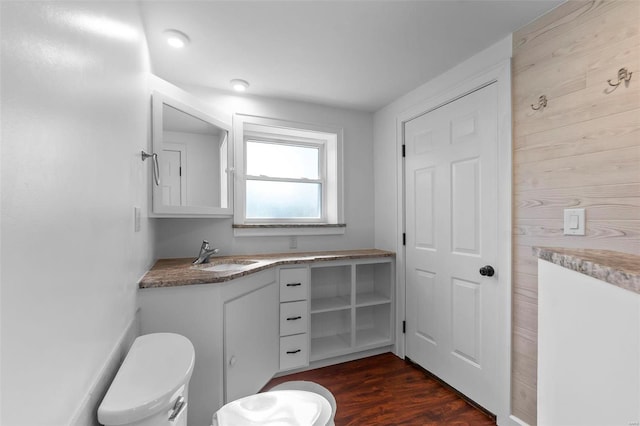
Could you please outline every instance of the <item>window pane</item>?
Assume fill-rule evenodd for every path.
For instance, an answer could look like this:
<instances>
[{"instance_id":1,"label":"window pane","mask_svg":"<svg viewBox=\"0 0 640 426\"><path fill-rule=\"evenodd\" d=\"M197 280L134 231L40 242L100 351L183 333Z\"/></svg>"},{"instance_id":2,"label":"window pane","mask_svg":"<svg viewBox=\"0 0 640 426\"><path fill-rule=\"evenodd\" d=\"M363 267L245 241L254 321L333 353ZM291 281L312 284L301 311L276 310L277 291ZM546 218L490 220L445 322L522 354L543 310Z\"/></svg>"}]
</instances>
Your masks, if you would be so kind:
<instances>
[{"instance_id":1,"label":"window pane","mask_svg":"<svg viewBox=\"0 0 640 426\"><path fill-rule=\"evenodd\" d=\"M315 183L279 182L271 181L246 180L246 218L251 219L321 219L321 184Z\"/></svg>"},{"instance_id":2,"label":"window pane","mask_svg":"<svg viewBox=\"0 0 640 426\"><path fill-rule=\"evenodd\" d=\"M252 141L247 141L246 150L247 169L246 174L254 176L263 176L299 179L297 178L315 179L319 179L319 148L289 145L283 144Z\"/></svg>"}]
</instances>

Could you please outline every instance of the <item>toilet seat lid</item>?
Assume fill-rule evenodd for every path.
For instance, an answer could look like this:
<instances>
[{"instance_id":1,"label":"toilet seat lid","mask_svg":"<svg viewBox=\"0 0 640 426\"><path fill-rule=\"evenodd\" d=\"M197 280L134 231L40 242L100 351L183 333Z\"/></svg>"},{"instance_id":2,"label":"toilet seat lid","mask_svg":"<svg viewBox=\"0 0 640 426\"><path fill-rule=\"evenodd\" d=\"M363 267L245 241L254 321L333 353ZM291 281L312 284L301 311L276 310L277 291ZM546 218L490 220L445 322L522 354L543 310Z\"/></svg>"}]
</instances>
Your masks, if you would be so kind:
<instances>
[{"instance_id":1,"label":"toilet seat lid","mask_svg":"<svg viewBox=\"0 0 640 426\"><path fill-rule=\"evenodd\" d=\"M322 396L312 392L295 390L283 390L281 391L272 391L249 396L231 402L222 407L214 416L214 424L221 426L241 425L246 426L260 425L265 426L298 426L302 425L315 426L325 426L331 417L331 407L328 401Z\"/></svg>"},{"instance_id":2,"label":"toilet seat lid","mask_svg":"<svg viewBox=\"0 0 640 426\"><path fill-rule=\"evenodd\" d=\"M154 333L137 337L118 371L98 409L98 420L103 425L122 425L136 422L151 416L161 411L170 409L176 399L188 385L194 366L195 354L193 345L186 337L172 333Z\"/></svg>"}]
</instances>

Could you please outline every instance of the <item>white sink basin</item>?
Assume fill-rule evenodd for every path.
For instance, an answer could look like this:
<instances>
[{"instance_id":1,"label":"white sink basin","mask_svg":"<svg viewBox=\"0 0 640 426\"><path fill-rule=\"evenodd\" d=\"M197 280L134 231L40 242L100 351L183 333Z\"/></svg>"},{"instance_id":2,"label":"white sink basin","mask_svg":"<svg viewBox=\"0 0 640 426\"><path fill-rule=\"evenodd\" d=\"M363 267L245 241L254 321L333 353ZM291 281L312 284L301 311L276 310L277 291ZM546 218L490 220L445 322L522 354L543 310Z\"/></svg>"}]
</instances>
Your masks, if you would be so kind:
<instances>
[{"instance_id":1,"label":"white sink basin","mask_svg":"<svg viewBox=\"0 0 640 426\"><path fill-rule=\"evenodd\" d=\"M201 268L202 270L214 272L230 272L242 270L246 268L246 266L255 263L254 261L230 261L226 262L222 261L221 262L207 267Z\"/></svg>"}]
</instances>

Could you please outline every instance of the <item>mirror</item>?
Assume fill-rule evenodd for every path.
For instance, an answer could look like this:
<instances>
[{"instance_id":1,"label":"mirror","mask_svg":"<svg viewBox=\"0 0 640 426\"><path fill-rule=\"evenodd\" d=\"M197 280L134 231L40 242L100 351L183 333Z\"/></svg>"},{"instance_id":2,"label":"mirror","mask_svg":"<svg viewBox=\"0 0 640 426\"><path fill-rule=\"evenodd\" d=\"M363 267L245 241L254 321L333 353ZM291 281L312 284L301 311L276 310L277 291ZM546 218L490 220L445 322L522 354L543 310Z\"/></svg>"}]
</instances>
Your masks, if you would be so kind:
<instances>
[{"instance_id":1,"label":"mirror","mask_svg":"<svg viewBox=\"0 0 640 426\"><path fill-rule=\"evenodd\" d=\"M230 126L197 108L169 97L159 92L153 92L153 151L157 156L157 169L153 171L159 176L159 182L153 181L153 214L163 217L198 217L231 216L229 170L230 156L229 132Z\"/></svg>"}]
</instances>

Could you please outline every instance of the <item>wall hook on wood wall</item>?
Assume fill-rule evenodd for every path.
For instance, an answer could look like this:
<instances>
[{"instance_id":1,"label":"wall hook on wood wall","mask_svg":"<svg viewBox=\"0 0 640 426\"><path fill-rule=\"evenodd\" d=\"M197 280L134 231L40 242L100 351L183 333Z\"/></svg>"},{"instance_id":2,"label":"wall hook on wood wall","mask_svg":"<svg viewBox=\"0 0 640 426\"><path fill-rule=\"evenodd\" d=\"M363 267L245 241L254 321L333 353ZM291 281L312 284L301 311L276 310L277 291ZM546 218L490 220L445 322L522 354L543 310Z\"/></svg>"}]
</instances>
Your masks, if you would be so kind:
<instances>
[{"instance_id":1,"label":"wall hook on wood wall","mask_svg":"<svg viewBox=\"0 0 640 426\"><path fill-rule=\"evenodd\" d=\"M538 101L537 105L531 104L531 108L534 110L539 110L547 106L547 100L546 95L541 95L538 100Z\"/></svg>"},{"instance_id":2,"label":"wall hook on wood wall","mask_svg":"<svg viewBox=\"0 0 640 426\"><path fill-rule=\"evenodd\" d=\"M618 80L617 83L612 83L611 79L607 80L608 84L611 86L616 87L620 85L622 81L629 82L631 78L632 74L632 73L627 70L627 68L621 68L618 72L617 76Z\"/></svg>"}]
</instances>

